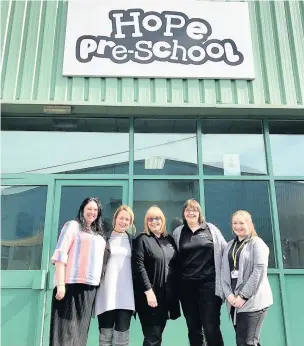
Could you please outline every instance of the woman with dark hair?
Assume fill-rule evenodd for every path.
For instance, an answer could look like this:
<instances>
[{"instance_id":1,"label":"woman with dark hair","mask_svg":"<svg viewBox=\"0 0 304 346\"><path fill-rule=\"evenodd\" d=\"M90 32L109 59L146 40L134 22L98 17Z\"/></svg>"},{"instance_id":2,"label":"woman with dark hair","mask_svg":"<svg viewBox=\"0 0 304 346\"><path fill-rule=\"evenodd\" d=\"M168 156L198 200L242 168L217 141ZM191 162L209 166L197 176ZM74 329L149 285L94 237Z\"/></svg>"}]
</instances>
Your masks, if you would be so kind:
<instances>
[{"instance_id":1,"label":"woman with dark hair","mask_svg":"<svg viewBox=\"0 0 304 346\"><path fill-rule=\"evenodd\" d=\"M54 253L52 257L52 262L56 267L54 280L55 286L53 293L51 318L50 341L50 346L85 346L87 342L88 333L96 292L102 276L105 270L106 254L105 249L106 245L101 218L102 216L102 207L98 198L92 197L88 197L82 202L75 220L68 221L63 227Z\"/></svg>"},{"instance_id":2,"label":"woman with dark hair","mask_svg":"<svg viewBox=\"0 0 304 346\"><path fill-rule=\"evenodd\" d=\"M128 233L128 229L133 225L134 219L134 214L130 207L126 205L121 205L113 215L112 230L105 234L109 242L110 251L110 255L107 267L107 271L98 288L95 303L94 315L98 317L99 333L99 346L129 346L129 337L130 321L135 309L131 264L132 244L132 236Z\"/></svg>"},{"instance_id":3,"label":"woman with dark hair","mask_svg":"<svg viewBox=\"0 0 304 346\"><path fill-rule=\"evenodd\" d=\"M226 243L221 233L217 227L210 223L205 222L199 203L194 198L186 201L183 208L183 225L176 228L173 234L179 252L180 272L181 277L180 288L180 299L184 315L187 323L190 346L223 346L223 341L220 326L220 312L223 298L223 294L221 284L221 262Z\"/></svg>"},{"instance_id":4,"label":"woman with dark hair","mask_svg":"<svg viewBox=\"0 0 304 346\"><path fill-rule=\"evenodd\" d=\"M237 346L243 346L254 345L261 346L260 341L261 328L269 306L273 304L273 298L271 288L267 276L269 249L262 239L257 234L250 214L244 210L238 210L232 216L232 229L236 237L228 243L223 256L222 265L222 274L221 278L223 290L227 303L227 307L232 319L236 334L236 340Z\"/></svg>"},{"instance_id":5,"label":"woman with dark hair","mask_svg":"<svg viewBox=\"0 0 304 346\"><path fill-rule=\"evenodd\" d=\"M176 320L180 315L180 309L178 297L178 275L177 277L178 269L177 250L172 236L167 234L166 229L166 219L161 209L157 206L152 206L147 211L144 221L144 232L137 237L134 243L134 249L132 259L133 263L134 285L136 307L142 327L144 338L143 346L160 346L162 341L162 335L168 319Z\"/></svg>"}]
</instances>

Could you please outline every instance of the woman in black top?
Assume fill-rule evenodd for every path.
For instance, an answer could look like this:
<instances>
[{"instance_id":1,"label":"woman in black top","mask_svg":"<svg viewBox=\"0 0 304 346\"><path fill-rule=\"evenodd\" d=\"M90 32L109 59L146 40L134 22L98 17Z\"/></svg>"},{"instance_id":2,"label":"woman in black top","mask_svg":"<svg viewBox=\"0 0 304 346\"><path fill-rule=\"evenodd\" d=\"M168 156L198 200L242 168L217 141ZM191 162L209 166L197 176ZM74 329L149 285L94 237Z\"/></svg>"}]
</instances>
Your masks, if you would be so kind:
<instances>
[{"instance_id":1,"label":"woman in black top","mask_svg":"<svg viewBox=\"0 0 304 346\"><path fill-rule=\"evenodd\" d=\"M164 214L158 206L152 206L147 212L144 221L144 233L140 234L134 241L132 261L133 263L133 280L136 310L138 313L144 336L143 346L161 346L162 334L166 325L167 319L177 319L180 315L180 311L177 290L177 251L175 243L172 237L166 233L166 222Z\"/></svg>"},{"instance_id":2,"label":"woman in black top","mask_svg":"<svg viewBox=\"0 0 304 346\"><path fill-rule=\"evenodd\" d=\"M173 236L179 251L180 273L181 277L180 288L180 298L183 311L187 323L190 346L223 346L223 341L220 329L220 313L223 296L221 284L221 267L222 255L226 245L226 242L217 227L210 223L206 223L203 217L200 205L197 201L190 199L184 204L183 213L184 225L177 227L174 232Z\"/></svg>"}]
</instances>

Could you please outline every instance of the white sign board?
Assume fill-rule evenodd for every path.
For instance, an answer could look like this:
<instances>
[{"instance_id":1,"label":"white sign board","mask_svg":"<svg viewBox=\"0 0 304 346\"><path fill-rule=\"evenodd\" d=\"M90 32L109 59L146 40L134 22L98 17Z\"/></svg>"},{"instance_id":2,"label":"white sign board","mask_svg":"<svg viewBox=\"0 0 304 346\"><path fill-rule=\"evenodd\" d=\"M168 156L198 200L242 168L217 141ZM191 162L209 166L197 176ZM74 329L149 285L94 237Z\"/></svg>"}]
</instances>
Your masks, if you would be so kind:
<instances>
[{"instance_id":1,"label":"white sign board","mask_svg":"<svg viewBox=\"0 0 304 346\"><path fill-rule=\"evenodd\" d=\"M247 3L232 2L174 1L121 0L111 1L69 0L64 53L63 76L98 76L172 78L252 79L255 77L248 7Z\"/></svg>"},{"instance_id":2,"label":"white sign board","mask_svg":"<svg viewBox=\"0 0 304 346\"><path fill-rule=\"evenodd\" d=\"M241 175L240 161L239 154L224 154L223 157L224 175Z\"/></svg>"}]
</instances>

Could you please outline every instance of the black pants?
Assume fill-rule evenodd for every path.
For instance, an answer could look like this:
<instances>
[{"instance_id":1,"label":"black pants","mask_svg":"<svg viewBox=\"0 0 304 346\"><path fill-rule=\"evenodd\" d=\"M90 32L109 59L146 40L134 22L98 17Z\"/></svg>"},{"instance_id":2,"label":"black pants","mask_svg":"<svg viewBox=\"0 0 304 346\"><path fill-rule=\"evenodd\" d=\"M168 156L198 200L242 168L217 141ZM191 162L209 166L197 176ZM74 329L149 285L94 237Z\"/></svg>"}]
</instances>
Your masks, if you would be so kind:
<instances>
[{"instance_id":1,"label":"black pants","mask_svg":"<svg viewBox=\"0 0 304 346\"><path fill-rule=\"evenodd\" d=\"M130 327L130 323L133 312L132 310L116 309L114 310L107 311L99 315L98 314L98 319L99 329L104 328L108 329L109 328L114 328L116 331L123 332L129 329Z\"/></svg>"},{"instance_id":2,"label":"black pants","mask_svg":"<svg viewBox=\"0 0 304 346\"><path fill-rule=\"evenodd\" d=\"M236 333L236 340L237 346L261 346L260 341L260 337L262 324L267 312L268 308L267 308L254 312L241 312L236 314L236 324L234 326ZM232 308L231 312L232 322L234 315L234 308Z\"/></svg>"},{"instance_id":3,"label":"black pants","mask_svg":"<svg viewBox=\"0 0 304 346\"><path fill-rule=\"evenodd\" d=\"M220 327L220 313L222 302L221 298L215 295L215 283L211 283L203 284L198 282L182 281L181 286L180 298L183 311L186 321L188 329L188 334L190 346L224 346Z\"/></svg>"},{"instance_id":4,"label":"black pants","mask_svg":"<svg viewBox=\"0 0 304 346\"><path fill-rule=\"evenodd\" d=\"M143 321L141 321L142 329L144 335L144 339L143 346L161 346L162 340L162 335L167 321L165 320L162 321L160 320L158 325L150 325Z\"/></svg>"}]
</instances>

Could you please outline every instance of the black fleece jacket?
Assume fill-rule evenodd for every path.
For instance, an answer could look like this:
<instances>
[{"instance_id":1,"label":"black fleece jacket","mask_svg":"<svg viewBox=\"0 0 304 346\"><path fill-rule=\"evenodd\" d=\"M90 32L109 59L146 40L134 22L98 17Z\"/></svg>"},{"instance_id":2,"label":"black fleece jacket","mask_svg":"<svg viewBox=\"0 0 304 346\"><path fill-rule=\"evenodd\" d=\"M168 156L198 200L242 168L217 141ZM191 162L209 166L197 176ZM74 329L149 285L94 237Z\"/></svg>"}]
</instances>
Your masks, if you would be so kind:
<instances>
[{"instance_id":1,"label":"black fleece jacket","mask_svg":"<svg viewBox=\"0 0 304 346\"><path fill-rule=\"evenodd\" d=\"M175 319L179 317L180 313L178 297L178 258L177 249L173 238L169 235L158 238L152 233L150 235L146 234L140 234L133 242L132 268L133 272L133 280L136 309L139 314L141 319L155 316L166 318ZM152 308L148 306L145 292L152 288L156 296L158 304L158 308Z\"/></svg>"}]
</instances>

